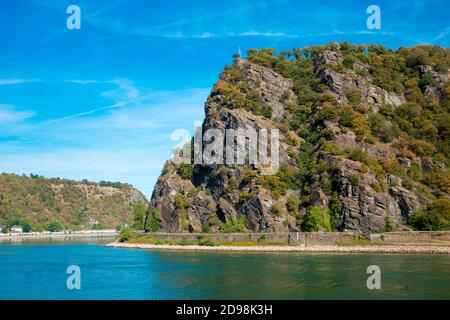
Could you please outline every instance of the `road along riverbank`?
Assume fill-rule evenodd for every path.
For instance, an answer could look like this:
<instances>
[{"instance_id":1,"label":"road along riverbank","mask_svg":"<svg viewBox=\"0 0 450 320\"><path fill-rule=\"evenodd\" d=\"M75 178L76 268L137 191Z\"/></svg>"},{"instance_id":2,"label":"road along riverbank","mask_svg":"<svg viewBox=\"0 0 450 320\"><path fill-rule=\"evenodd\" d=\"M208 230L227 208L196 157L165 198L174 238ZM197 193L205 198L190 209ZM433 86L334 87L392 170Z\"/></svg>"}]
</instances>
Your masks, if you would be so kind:
<instances>
[{"instance_id":1,"label":"road along riverbank","mask_svg":"<svg viewBox=\"0 0 450 320\"><path fill-rule=\"evenodd\" d=\"M65 239L88 238L111 238L116 237L119 233L115 230L85 230L81 231L49 232L44 232L13 234L0 234L0 243L5 242L13 242L27 240L36 240L59 239Z\"/></svg>"}]
</instances>

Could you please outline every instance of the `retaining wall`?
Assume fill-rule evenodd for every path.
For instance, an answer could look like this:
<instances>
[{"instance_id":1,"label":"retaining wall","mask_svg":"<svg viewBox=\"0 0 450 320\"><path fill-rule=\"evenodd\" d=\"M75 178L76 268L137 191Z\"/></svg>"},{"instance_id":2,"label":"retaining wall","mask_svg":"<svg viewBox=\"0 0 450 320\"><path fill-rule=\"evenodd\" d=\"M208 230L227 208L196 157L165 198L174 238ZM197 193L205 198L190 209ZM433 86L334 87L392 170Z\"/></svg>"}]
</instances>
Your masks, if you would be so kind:
<instances>
[{"instance_id":1,"label":"retaining wall","mask_svg":"<svg viewBox=\"0 0 450 320\"><path fill-rule=\"evenodd\" d=\"M450 231L407 231L405 232L393 232L378 234L370 234L370 241L376 241L388 243L441 243L450 243Z\"/></svg>"},{"instance_id":2,"label":"retaining wall","mask_svg":"<svg viewBox=\"0 0 450 320\"><path fill-rule=\"evenodd\" d=\"M298 233L292 232L294 233L149 233L154 237L158 239L178 241L184 239L192 241L197 241L202 238L207 237L211 238L214 242L251 242L265 244L272 243L270 244L303 245L330 244L336 244L340 242L350 241L359 235L355 233L344 233L340 232L326 233Z\"/></svg>"},{"instance_id":3,"label":"retaining wall","mask_svg":"<svg viewBox=\"0 0 450 320\"><path fill-rule=\"evenodd\" d=\"M414 231L412 232L395 232L376 234L371 234L365 237L360 232L316 232L306 233L302 232L280 233L147 233L158 239L177 241L186 240L195 241L207 237L216 242L250 242L266 244L304 245L302 246L315 245L333 245L344 242L349 242L356 239L364 239L376 242L382 242L387 244L416 243L450 243L450 231L418 232Z\"/></svg>"}]
</instances>

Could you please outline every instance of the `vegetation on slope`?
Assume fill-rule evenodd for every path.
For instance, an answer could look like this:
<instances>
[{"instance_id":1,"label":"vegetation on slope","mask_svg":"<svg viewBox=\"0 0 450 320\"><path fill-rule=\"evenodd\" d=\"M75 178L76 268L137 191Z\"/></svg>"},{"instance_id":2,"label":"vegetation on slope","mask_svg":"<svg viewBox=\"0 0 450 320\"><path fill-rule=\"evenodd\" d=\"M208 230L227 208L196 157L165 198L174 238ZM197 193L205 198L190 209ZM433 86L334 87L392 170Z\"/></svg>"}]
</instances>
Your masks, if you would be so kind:
<instances>
[{"instance_id":1,"label":"vegetation on slope","mask_svg":"<svg viewBox=\"0 0 450 320\"><path fill-rule=\"evenodd\" d=\"M146 200L144 196L130 185L110 182L95 183L84 180L80 182L62 179L47 179L39 175L22 176L2 173L0 177L0 224L8 229L17 225L23 227L24 231L41 231L45 230L52 231L115 228L120 225L133 223L133 213L141 213L142 218L145 214Z\"/></svg>"}]
</instances>

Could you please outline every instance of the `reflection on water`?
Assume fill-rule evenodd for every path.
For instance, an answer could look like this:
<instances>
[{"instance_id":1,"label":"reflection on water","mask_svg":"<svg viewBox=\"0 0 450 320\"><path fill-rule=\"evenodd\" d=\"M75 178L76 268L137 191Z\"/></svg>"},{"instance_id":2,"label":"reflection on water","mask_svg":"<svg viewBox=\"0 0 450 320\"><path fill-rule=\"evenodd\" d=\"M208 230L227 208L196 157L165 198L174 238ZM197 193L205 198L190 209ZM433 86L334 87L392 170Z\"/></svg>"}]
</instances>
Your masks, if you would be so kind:
<instances>
[{"instance_id":1,"label":"reflection on water","mask_svg":"<svg viewBox=\"0 0 450 320\"><path fill-rule=\"evenodd\" d=\"M184 252L149 251L134 249L111 248L93 244L55 245L46 243L20 246L0 245L0 282L5 289L0 290L0 299L19 298L42 299L450 299L450 257L446 255L318 254L284 253ZM82 275L82 290L66 290L66 267L74 264L80 266ZM374 264L380 266L382 274L382 290L368 290L366 286L366 267Z\"/></svg>"}]
</instances>

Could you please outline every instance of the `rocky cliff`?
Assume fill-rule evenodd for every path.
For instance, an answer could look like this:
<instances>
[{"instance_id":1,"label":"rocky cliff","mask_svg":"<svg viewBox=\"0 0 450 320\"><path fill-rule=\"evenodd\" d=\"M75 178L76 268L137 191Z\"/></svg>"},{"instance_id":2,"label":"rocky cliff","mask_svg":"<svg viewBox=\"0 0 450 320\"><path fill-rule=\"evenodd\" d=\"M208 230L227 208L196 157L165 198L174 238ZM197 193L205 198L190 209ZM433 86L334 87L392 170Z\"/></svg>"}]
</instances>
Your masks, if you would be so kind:
<instances>
[{"instance_id":1,"label":"rocky cliff","mask_svg":"<svg viewBox=\"0 0 450 320\"><path fill-rule=\"evenodd\" d=\"M326 46L290 50L276 55L273 49L249 50L247 60L236 57L234 64L225 68L205 104L205 119L202 126L203 133L210 129L278 129L280 133L278 171L270 176L262 174L261 165L214 164L177 164L168 160L154 190L146 218L160 219L163 229L173 232L190 231L240 231L244 230L277 232L300 230L359 230L365 232L383 231L416 227L426 229L448 228L450 179L448 168L450 129L449 104L450 94L450 50L437 47L421 46L394 51L378 46L358 46L332 43ZM438 217L431 216L436 205L440 208Z\"/></svg>"}]
</instances>

